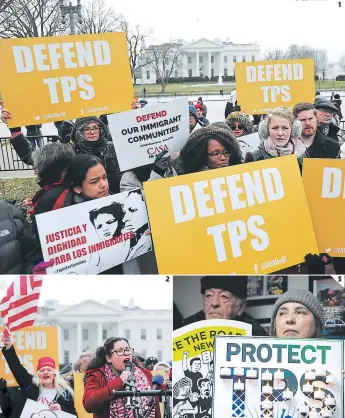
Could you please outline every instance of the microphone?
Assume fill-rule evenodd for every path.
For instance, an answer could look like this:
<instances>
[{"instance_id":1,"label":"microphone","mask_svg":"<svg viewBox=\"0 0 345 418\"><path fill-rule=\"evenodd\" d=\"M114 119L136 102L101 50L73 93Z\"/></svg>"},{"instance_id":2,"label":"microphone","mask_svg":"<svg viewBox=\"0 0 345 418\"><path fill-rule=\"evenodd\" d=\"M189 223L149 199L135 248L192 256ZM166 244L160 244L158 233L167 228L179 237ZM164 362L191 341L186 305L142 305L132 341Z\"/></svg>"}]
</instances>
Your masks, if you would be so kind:
<instances>
[{"instance_id":1,"label":"microphone","mask_svg":"<svg viewBox=\"0 0 345 418\"><path fill-rule=\"evenodd\" d=\"M162 375L158 374L154 376L152 380L152 385L154 390L161 389L164 383L164 378ZM148 405L149 405L153 402L154 398L155 397L151 396L149 397L148 398Z\"/></svg>"},{"instance_id":2,"label":"microphone","mask_svg":"<svg viewBox=\"0 0 345 418\"><path fill-rule=\"evenodd\" d=\"M125 388L129 389L127 390L131 390L135 389L135 380L134 375L130 375L125 385ZM128 360L128 361L125 362L125 371L133 373L133 363Z\"/></svg>"}]
</instances>

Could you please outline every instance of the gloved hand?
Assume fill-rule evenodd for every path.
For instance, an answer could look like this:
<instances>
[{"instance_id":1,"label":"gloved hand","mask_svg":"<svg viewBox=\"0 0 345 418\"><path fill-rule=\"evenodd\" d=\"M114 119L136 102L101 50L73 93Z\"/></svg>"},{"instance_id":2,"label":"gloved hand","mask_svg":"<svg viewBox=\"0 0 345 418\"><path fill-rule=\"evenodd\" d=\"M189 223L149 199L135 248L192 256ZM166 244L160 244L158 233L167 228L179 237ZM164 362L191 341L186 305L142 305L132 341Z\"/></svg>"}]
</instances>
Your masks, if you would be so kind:
<instances>
[{"instance_id":1,"label":"gloved hand","mask_svg":"<svg viewBox=\"0 0 345 418\"><path fill-rule=\"evenodd\" d=\"M167 153L169 151L165 150L158 154L154 162L153 167L153 171L160 175L163 178L166 171L169 167L170 165L171 157L170 156L166 157L164 157Z\"/></svg>"},{"instance_id":2,"label":"gloved hand","mask_svg":"<svg viewBox=\"0 0 345 418\"><path fill-rule=\"evenodd\" d=\"M5 379L1 378L0 379L0 391L4 393L7 393L7 381Z\"/></svg>"},{"instance_id":3,"label":"gloved hand","mask_svg":"<svg viewBox=\"0 0 345 418\"><path fill-rule=\"evenodd\" d=\"M49 267L53 267L54 263L54 260L49 260L51 261L45 262L43 261L38 264L35 266L34 267L32 271L33 274L41 275L45 275L47 274L46 269Z\"/></svg>"},{"instance_id":4,"label":"gloved hand","mask_svg":"<svg viewBox=\"0 0 345 418\"><path fill-rule=\"evenodd\" d=\"M309 253L305 256L305 260L308 268L308 273L311 274L317 274L324 275L325 273L325 263L320 259L319 255Z\"/></svg>"}]
</instances>

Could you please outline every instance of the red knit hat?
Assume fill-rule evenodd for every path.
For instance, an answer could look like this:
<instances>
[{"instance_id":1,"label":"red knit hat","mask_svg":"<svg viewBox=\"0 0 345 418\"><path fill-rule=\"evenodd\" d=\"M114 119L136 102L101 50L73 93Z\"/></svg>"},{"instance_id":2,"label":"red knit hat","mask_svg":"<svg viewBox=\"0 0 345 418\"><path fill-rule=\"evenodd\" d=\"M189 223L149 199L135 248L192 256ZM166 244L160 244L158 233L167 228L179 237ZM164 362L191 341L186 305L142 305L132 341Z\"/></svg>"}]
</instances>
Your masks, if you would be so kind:
<instances>
[{"instance_id":1,"label":"red knit hat","mask_svg":"<svg viewBox=\"0 0 345 418\"><path fill-rule=\"evenodd\" d=\"M56 365L54 359L53 359L49 357L43 357L38 360L37 369L38 370L42 368L43 367L50 367L54 369L56 369Z\"/></svg>"},{"instance_id":2,"label":"red knit hat","mask_svg":"<svg viewBox=\"0 0 345 418\"><path fill-rule=\"evenodd\" d=\"M194 105L195 109L199 109L203 110L203 106L200 104L198 103Z\"/></svg>"}]
</instances>

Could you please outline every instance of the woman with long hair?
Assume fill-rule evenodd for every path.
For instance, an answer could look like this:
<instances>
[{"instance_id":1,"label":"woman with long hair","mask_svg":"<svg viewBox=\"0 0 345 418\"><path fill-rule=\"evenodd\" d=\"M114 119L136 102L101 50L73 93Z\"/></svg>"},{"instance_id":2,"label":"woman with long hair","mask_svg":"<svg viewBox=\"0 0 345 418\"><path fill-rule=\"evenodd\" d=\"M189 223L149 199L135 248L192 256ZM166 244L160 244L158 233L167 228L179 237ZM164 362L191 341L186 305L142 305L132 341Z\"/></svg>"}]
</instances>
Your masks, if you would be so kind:
<instances>
[{"instance_id":1,"label":"woman with long hair","mask_svg":"<svg viewBox=\"0 0 345 418\"><path fill-rule=\"evenodd\" d=\"M14 348L12 344L10 336L3 335L2 339L4 346L2 349L2 353L10 369L22 391L23 395L22 402L18 402L12 412L11 418L15 418L20 417L26 401L28 399L44 404L51 410L56 411L60 410L77 416L74 403L73 391L69 384L60 376L53 359L49 357L41 357L38 361L36 374L32 375L22 366Z\"/></svg>"},{"instance_id":2,"label":"woman with long hair","mask_svg":"<svg viewBox=\"0 0 345 418\"><path fill-rule=\"evenodd\" d=\"M134 349L130 347L128 340L121 338L110 338L105 341L103 346L97 349L95 357L90 363L86 372L83 405L86 411L94 414L94 418L134 418L135 415L131 409L127 408L127 398L114 396L116 392L126 390L126 386L131 380L138 391L152 390L152 376L149 370L138 367L133 356ZM140 397L140 407L147 417L152 418L160 418L160 413L159 403L157 398L150 399L147 397ZM133 372L125 371L126 362L130 362L133 366Z\"/></svg>"}]
</instances>

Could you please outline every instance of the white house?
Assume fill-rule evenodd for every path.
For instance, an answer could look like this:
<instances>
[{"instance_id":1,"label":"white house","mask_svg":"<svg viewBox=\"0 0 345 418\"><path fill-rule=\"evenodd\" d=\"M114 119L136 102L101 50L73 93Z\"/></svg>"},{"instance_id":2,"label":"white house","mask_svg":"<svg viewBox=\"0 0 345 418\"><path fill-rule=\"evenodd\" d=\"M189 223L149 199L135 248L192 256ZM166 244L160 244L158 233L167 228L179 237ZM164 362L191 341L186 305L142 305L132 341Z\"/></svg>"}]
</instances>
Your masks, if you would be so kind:
<instances>
[{"instance_id":1,"label":"white house","mask_svg":"<svg viewBox=\"0 0 345 418\"><path fill-rule=\"evenodd\" d=\"M102 345L107 338L120 336L127 338L134 349L144 357L154 356L163 361L169 361L172 357L172 310L146 310L136 306L131 299L128 306L121 306L120 300L108 300L105 304L92 300L86 300L76 305L64 306L53 300L46 300L44 307L39 307L39 311L35 325L53 325L58 327L59 343L59 361L61 365L72 362L84 351L93 350Z\"/></svg>"},{"instance_id":2,"label":"white house","mask_svg":"<svg viewBox=\"0 0 345 418\"><path fill-rule=\"evenodd\" d=\"M257 44L235 44L231 42L223 42L219 39L210 40L204 38L190 42L186 42L183 40L177 40L176 43L182 45L182 54L180 60L180 68L176 69L172 72L172 77L191 77L208 76L209 78L213 76L234 76L235 62L250 62L260 60L260 46ZM137 81L139 83L141 83L141 77L143 77L144 84L152 84L156 83L156 73L150 64L143 67L143 72L139 71ZM143 59L145 62L145 55Z\"/></svg>"}]
</instances>

